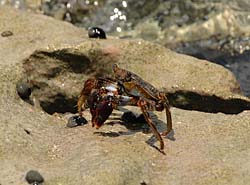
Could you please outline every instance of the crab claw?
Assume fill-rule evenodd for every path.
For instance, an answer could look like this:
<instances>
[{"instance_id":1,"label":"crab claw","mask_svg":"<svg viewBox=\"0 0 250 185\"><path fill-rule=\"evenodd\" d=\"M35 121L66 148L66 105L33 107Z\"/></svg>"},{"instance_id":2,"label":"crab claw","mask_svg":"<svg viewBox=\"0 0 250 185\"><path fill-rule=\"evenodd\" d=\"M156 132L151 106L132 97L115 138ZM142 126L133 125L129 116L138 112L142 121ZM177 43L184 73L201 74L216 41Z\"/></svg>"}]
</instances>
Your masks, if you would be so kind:
<instances>
[{"instance_id":1,"label":"crab claw","mask_svg":"<svg viewBox=\"0 0 250 185\"><path fill-rule=\"evenodd\" d=\"M84 84L84 88L82 90L77 102L78 112L80 116L82 115L82 111L85 110L85 109L87 105L85 103L89 95L90 94L91 94L92 89L94 89L97 85L97 80L95 78L91 78L87 80Z\"/></svg>"},{"instance_id":2,"label":"crab claw","mask_svg":"<svg viewBox=\"0 0 250 185\"><path fill-rule=\"evenodd\" d=\"M92 117L92 126L96 128L97 129L101 127L111 114L113 110L112 104L111 102L107 100L104 100L100 102L96 105L96 107L90 109L90 110Z\"/></svg>"}]
</instances>

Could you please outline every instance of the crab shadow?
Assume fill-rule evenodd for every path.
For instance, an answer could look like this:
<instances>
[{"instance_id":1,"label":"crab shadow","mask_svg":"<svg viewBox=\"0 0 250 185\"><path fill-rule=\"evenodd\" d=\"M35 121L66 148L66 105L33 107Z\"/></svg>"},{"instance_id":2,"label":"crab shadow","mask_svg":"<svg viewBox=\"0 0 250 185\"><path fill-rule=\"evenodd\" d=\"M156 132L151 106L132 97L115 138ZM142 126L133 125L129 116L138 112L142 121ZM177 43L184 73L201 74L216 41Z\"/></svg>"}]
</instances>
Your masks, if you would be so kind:
<instances>
[{"instance_id":1,"label":"crab shadow","mask_svg":"<svg viewBox=\"0 0 250 185\"><path fill-rule=\"evenodd\" d=\"M105 123L107 125L112 125L119 124L125 126L128 131L117 131L119 132L112 131L106 132L98 131L93 133L104 137L117 137L127 135L133 135L138 132L144 132L142 133L147 134L151 133L152 135L146 142L146 143L160 152L164 154L164 152L159 149L155 144L157 142L157 138L153 135L151 129L145 119L142 113L139 116L135 117L133 113L131 111L127 111L121 116L115 118ZM150 112L150 116L153 122L156 126L158 131L160 133L166 130L166 123L159 119L157 115L152 112ZM172 141L176 140L174 136L174 130L173 130L166 136L162 136L163 140L166 138Z\"/></svg>"}]
</instances>

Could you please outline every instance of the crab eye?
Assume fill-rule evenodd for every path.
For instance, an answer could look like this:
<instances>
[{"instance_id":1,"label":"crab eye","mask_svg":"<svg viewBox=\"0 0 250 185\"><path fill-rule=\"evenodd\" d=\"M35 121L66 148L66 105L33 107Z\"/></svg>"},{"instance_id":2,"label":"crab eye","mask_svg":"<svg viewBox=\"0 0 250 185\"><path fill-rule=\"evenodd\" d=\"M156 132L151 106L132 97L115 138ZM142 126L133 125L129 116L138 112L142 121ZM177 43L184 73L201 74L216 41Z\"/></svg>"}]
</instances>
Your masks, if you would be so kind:
<instances>
[{"instance_id":1,"label":"crab eye","mask_svg":"<svg viewBox=\"0 0 250 185\"><path fill-rule=\"evenodd\" d=\"M132 78L131 73L127 73L123 81L126 82L132 81Z\"/></svg>"},{"instance_id":2,"label":"crab eye","mask_svg":"<svg viewBox=\"0 0 250 185\"><path fill-rule=\"evenodd\" d=\"M131 81L131 77L129 76L128 75L125 79L126 82Z\"/></svg>"},{"instance_id":3,"label":"crab eye","mask_svg":"<svg viewBox=\"0 0 250 185\"><path fill-rule=\"evenodd\" d=\"M112 65L112 69L115 71L118 67L118 65L116 63Z\"/></svg>"}]
</instances>

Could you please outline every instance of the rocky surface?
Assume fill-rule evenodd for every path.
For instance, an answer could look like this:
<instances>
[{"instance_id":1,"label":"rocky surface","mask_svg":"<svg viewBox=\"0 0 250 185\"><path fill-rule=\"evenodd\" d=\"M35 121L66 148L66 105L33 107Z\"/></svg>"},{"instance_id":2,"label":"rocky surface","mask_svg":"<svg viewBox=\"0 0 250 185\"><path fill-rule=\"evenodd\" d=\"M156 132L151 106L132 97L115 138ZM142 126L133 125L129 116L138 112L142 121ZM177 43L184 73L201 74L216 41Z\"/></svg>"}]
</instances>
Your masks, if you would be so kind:
<instances>
[{"instance_id":1,"label":"rocky surface","mask_svg":"<svg viewBox=\"0 0 250 185\"><path fill-rule=\"evenodd\" d=\"M233 75L227 70L220 66L188 56L177 54L158 45L140 40L122 40L111 38L104 40L88 39L86 31L76 28L69 24L57 21L47 17L18 11L5 7L0 7L0 32L10 31L14 34L8 37L0 37L0 131L0 184L26 184L25 175L30 169L39 171L48 185L101 184L113 185L122 184L238 184L248 184L250 171L249 140L250 127L249 123L250 111L243 109L249 109L249 99L240 94L239 86ZM111 75L110 66L115 62L125 68L135 72L159 88L166 91L174 106L178 99L181 105L188 100L186 94L197 95L189 101L190 109L195 108L195 99L203 105L210 105L211 110L205 110L209 112L218 112L217 106L223 104L224 108L219 110L235 110L227 113L242 112L232 115L221 113L214 114L175 108L171 108L173 119L174 127L173 140L164 138L166 155L160 154L152 145L158 146L158 142L153 138L151 133L143 135L142 130L130 130L115 121L123 113L116 111L101 129L95 130L88 124L80 127L66 128L67 121L72 114L59 114L60 110L67 112L74 112L71 105L68 109L57 108L65 101L73 105L85 79L93 75ZM32 94L30 100L35 106L24 101L17 95L16 84L21 80L27 80L32 86ZM156 113L152 115L159 131L165 130L165 113ZM44 108L44 102L55 101L54 97L63 97L51 112ZM87 110L84 115L89 122L90 116ZM133 111L139 114L138 110L134 107ZM129 106L123 109L131 109ZM52 104L46 108L51 108Z\"/></svg>"},{"instance_id":2,"label":"rocky surface","mask_svg":"<svg viewBox=\"0 0 250 185\"><path fill-rule=\"evenodd\" d=\"M57 18L71 22L76 25L87 28L94 25L101 26L104 30L121 37L125 37L142 38L150 41L159 43L177 52L194 56L201 59L205 59L224 66L234 73L241 86L243 92L246 96L250 96L250 87L248 82L250 78L249 55L250 44L249 39L250 34L249 30L249 14L250 8L248 0L217 0L183 1L182 0L170 1L159 0L155 1L145 1L135 2L132 0L120 1L122 0L99 1L96 5L94 0L87 3L78 3L81 1L67 0L51 0L41 2L41 9L44 14Z\"/></svg>"},{"instance_id":3,"label":"rocky surface","mask_svg":"<svg viewBox=\"0 0 250 185\"><path fill-rule=\"evenodd\" d=\"M111 64L117 63L122 67L135 72L149 82L161 89L167 92L172 105L182 108L200 110L211 112L215 112L236 113L249 108L249 99L241 95L239 84L230 72L221 66L187 56L174 53L161 46L140 40L120 40L111 38L107 40L89 40L70 46L53 46L45 50L40 50L35 52L28 58L23 61L25 73L23 78L28 79L34 88L33 95L37 97L42 107L50 113L57 112L69 112L76 103L79 92L82 87L82 82L90 76L108 76L112 77ZM57 109L61 106L61 110L54 111L55 105ZM146 75L149 73L153 75Z\"/></svg>"},{"instance_id":4,"label":"rocky surface","mask_svg":"<svg viewBox=\"0 0 250 185\"><path fill-rule=\"evenodd\" d=\"M74 0L44 0L40 1L36 0L0 0L0 5L8 4L16 8L23 10L37 12L50 16L60 20L64 20L80 27L88 28L94 26L102 27L107 33L124 38L142 38L149 41L159 43L177 52L193 56L213 62L222 65L232 71L239 82L244 95L250 97L250 86L248 82L250 78L249 53L250 44L249 39L250 34L249 29L249 14L250 8L248 0L206 0L192 1L188 0L183 2L182 0L169 1L161 0L143 0L136 2L132 0L111 0L107 1L101 0L97 1L93 0L88 1Z\"/></svg>"}]
</instances>

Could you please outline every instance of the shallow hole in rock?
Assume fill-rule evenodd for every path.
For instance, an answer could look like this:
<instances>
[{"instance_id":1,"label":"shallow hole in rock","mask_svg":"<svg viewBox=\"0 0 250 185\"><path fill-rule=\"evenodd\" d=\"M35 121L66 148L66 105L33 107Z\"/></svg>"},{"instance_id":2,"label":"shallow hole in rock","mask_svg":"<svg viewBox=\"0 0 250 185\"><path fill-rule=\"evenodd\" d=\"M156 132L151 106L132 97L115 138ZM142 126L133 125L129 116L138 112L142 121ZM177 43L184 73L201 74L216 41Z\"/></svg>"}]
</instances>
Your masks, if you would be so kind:
<instances>
[{"instance_id":1,"label":"shallow hole in rock","mask_svg":"<svg viewBox=\"0 0 250 185\"><path fill-rule=\"evenodd\" d=\"M79 53L79 51L72 49L61 49L63 50L51 51L35 51L28 59L24 60L24 68L26 76L25 76L31 84L33 89L32 94L38 101L43 110L49 114L70 112L71 113L77 113L77 98L84 82L88 77L112 75L111 65L115 61L110 61L101 51L95 50L90 54ZM172 106L183 109L215 113L220 112L231 114L236 114L250 109L250 103L241 99L233 99L225 100L216 96L210 96L188 91L179 91L168 94L169 101ZM61 84L67 82L65 86ZM78 82L82 80L82 84ZM76 87L78 88L71 88Z\"/></svg>"},{"instance_id":2,"label":"shallow hole in rock","mask_svg":"<svg viewBox=\"0 0 250 185\"><path fill-rule=\"evenodd\" d=\"M29 130L25 129L23 130L27 133L26 134L30 135L31 133Z\"/></svg>"},{"instance_id":3,"label":"shallow hole in rock","mask_svg":"<svg viewBox=\"0 0 250 185\"><path fill-rule=\"evenodd\" d=\"M50 101L42 101L40 102L40 106L41 106L43 110L49 114L60 113L64 113L68 112L75 113L77 112L77 106L76 108L77 103L77 99L75 98L69 98L64 95L60 94L57 94L57 95L51 98L50 96Z\"/></svg>"},{"instance_id":4,"label":"shallow hole in rock","mask_svg":"<svg viewBox=\"0 0 250 185\"><path fill-rule=\"evenodd\" d=\"M216 113L220 112L228 114L237 114L245 110L250 110L250 103L245 101L241 99L233 99L225 100L219 97L215 96L207 96L198 94L194 92L180 91L174 93L168 94L168 98L171 105L175 107L187 110L195 110L205 112ZM70 98L60 93L48 99L51 101L40 101L41 106L44 111L50 114L59 113L67 113L65 112L77 113L77 97L73 98ZM144 124L140 125L141 126Z\"/></svg>"},{"instance_id":5,"label":"shallow hole in rock","mask_svg":"<svg viewBox=\"0 0 250 185\"><path fill-rule=\"evenodd\" d=\"M24 78L27 78L33 90L32 94L39 104L44 111L50 114L57 113L67 113L65 112L76 113L77 111L77 97L79 94L83 84L86 76L102 76L110 73L111 67L106 67L110 61L103 61L99 58L102 58L102 54L99 50L95 50L90 54L79 53L78 49L61 49L54 51L36 51L28 58L23 61L23 66L25 73ZM82 84L80 83L80 79L82 79Z\"/></svg>"},{"instance_id":6,"label":"shallow hole in rock","mask_svg":"<svg viewBox=\"0 0 250 185\"><path fill-rule=\"evenodd\" d=\"M120 134L116 132L111 131L109 132L94 132L94 134L95 134L106 137L119 137L120 135Z\"/></svg>"},{"instance_id":7,"label":"shallow hole in rock","mask_svg":"<svg viewBox=\"0 0 250 185\"><path fill-rule=\"evenodd\" d=\"M183 109L190 110L195 110L199 111L212 113L216 113L220 112L228 114L237 114L245 110L250 110L250 103L241 99L231 99L225 100L219 97L215 96L216 95L212 96L201 95L194 92L188 91L177 91L174 93L169 93L168 96L169 101L172 106Z\"/></svg>"}]
</instances>

